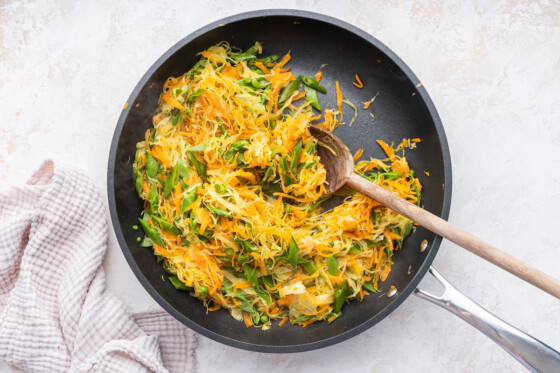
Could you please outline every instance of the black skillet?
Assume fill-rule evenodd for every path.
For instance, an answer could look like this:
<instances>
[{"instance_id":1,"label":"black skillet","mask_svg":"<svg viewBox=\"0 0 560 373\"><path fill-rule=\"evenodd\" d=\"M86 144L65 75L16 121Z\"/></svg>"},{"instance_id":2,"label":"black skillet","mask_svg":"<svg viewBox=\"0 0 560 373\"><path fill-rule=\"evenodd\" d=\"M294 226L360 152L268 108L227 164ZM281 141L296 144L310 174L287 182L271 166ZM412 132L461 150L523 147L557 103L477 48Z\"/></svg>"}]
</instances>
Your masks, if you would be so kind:
<instances>
[{"instance_id":1,"label":"black skillet","mask_svg":"<svg viewBox=\"0 0 560 373\"><path fill-rule=\"evenodd\" d=\"M151 118L156 111L163 84L168 77L181 75L199 59L197 53L221 41L228 41L230 45L245 49L260 40L263 44L263 55L291 53L292 59L289 65L295 74L313 76L324 63L324 79L321 83L327 88L329 94L320 97L324 107L335 103L335 79L340 82L343 95L358 106L358 116L353 126L348 126L354 110L344 108L345 125L340 126L335 132L353 152L364 147L363 159L371 157L385 158L375 139L398 142L405 138L421 138L418 149L407 151L406 156L412 169L416 170L423 186L422 207L445 219L449 216L451 196L451 167L449 151L443 127L431 99L419 80L398 56L372 36L351 25L336 19L314 13L291 10L266 10L246 13L222 19L200 29L181 40L156 61L139 82L128 99L128 109L123 110L116 128L111 147L108 171L108 191L111 216L118 241L131 268L150 295L168 312L193 330L222 343L249 350L267 352L295 352L315 349L341 342L375 325L400 305L414 290L432 263L441 241L440 237L420 227L406 240L402 249L394 255L392 271L380 288L384 293L393 285L398 290L395 296L368 296L361 302L352 302L345 305L341 317L331 324L319 322L304 328L288 325L280 327L274 324L268 332L257 328L246 328L242 322L235 321L225 309L207 314L201 302L186 293L175 290L169 281L161 281L166 275L150 249L142 248L136 240L138 232L132 229L142 210L142 204L133 187L131 167L137 141L142 141L144 132L152 125ZM364 83L364 89L357 89L352 84L357 73ZM369 110L362 110L363 103L378 94ZM429 244L422 253L419 246L425 238ZM430 177L425 177L423 171L429 171Z\"/></svg>"}]
</instances>

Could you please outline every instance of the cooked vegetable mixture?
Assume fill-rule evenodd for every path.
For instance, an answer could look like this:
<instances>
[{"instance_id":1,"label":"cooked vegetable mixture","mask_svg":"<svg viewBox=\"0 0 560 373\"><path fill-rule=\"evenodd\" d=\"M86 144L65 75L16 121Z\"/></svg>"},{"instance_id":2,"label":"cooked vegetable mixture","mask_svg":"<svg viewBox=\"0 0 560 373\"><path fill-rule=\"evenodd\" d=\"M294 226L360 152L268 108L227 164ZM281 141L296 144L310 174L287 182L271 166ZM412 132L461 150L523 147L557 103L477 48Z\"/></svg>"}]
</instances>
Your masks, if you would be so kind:
<instances>
[{"instance_id":1,"label":"cooked vegetable mixture","mask_svg":"<svg viewBox=\"0 0 560 373\"><path fill-rule=\"evenodd\" d=\"M141 245L153 248L174 286L202 300L209 311L227 308L235 319L244 321L247 326L270 327L272 320L305 326L318 320L334 321L340 315L345 301L377 292L379 281L384 281L391 270L391 257L414 228L412 222L362 195L349 190L341 204L327 210L323 203L331 197L324 195L326 172L317 154L317 142L307 131L311 121L321 121L321 115L314 116L313 110L323 111L318 98L327 91L320 83L322 72L312 77L296 76L286 67L291 55L261 57L262 47L259 42L244 52L235 50L226 43L221 43L202 52L200 61L188 72L165 83L158 112L153 118L153 127L145 132L145 141L138 143L133 169L133 178L139 195L145 202L145 210L139 222L146 235ZM388 158L357 162L355 169L360 175L419 205L421 185L402 155L406 147L413 147L416 140L404 140L396 148L378 140ZM332 131L341 121L340 104L344 101L337 82L337 108L325 110L321 126Z\"/></svg>"}]
</instances>

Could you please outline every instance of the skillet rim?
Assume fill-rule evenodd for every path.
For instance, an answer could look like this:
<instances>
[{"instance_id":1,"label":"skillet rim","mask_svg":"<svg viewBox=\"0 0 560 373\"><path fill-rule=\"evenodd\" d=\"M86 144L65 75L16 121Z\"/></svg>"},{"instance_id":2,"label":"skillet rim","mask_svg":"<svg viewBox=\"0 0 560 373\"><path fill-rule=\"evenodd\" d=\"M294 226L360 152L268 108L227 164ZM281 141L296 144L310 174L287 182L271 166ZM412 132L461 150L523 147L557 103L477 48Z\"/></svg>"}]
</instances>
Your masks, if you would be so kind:
<instances>
[{"instance_id":1,"label":"skillet rim","mask_svg":"<svg viewBox=\"0 0 560 373\"><path fill-rule=\"evenodd\" d=\"M412 293L424 276L434 260L442 240L441 236L436 235L420 268L407 285L388 306L365 322L336 336L318 341L304 344L279 346L264 345L236 340L207 329L192 321L165 301L144 276L129 249L121 229L116 208L116 202L114 178L116 155L123 127L129 112L123 109L119 117L111 143L107 175L107 187L109 207L112 225L119 245L132 271L151 297L167 312L186 326L203 335L218 342L234 347L251 351L275 353L287 353L308 351L325 347L339 343L357 335L377 324L398 307ZM225 24L256 18L271 16L298 17L328 23L348 31L365 40L381 51L401 69L406 76L415 86L421 83L409 67L389 48L370 34L344 21L319 13L289 9L268 9L241 13L220 19L198 29L180 40L155 61L136 85L126 102L134 102L148 80L165 61L184 46L200 36ZM449 215L452 191L452 172L449 148L443 125L434 104L423 85L415 88L424 102L433 121L441 147L443 162L444 180L443 201L441 218L447 220Z\"/></svg>"}]
</instances>

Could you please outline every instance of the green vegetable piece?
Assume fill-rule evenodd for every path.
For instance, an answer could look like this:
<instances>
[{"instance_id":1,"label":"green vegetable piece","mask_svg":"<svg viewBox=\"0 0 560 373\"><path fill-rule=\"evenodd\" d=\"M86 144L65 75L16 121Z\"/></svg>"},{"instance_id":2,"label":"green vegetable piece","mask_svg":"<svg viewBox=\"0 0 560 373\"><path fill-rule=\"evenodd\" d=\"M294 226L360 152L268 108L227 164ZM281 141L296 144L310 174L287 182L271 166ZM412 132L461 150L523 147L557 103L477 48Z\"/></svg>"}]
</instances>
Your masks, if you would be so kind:
<instances>
[{"instance_id":1,"label":"green vegetable piece","mask_svg":"<svg viewBox=\"0 0 560 373\"><path fill-rule=\"evenodd\" d=\"M207 61L206 59L201 59L195 64L191 70L189 70L188 75L191 79L196 75L199 74L206 65ZM188 90L191 87L187 87L187 92Z\"/></svg>"},{"instance_id":2,"label":"green vegetable piece","mask_svg":"<svg viewBox=\"0 0 560 373\"><path fill-rule=\"evenodd\" d=\"M171 275L173 275L173 274L167 265L165 261L163 261L163 268L165 272Z\"/></svg>"},{"instance_id":3,"label":"green vegetable piece","mask_svg":"<svg viewBox=\"0 0 560 373\"><path fill-rule=\"evenodd\" d=\"M140 246L145 247L152 247L153 245L153 240L151 238L147 237L146 236L142 242L141 242Z\"/></svg>"},{"instance_id":4,"label":"green vegetable piece","mask_svg":"<svg viewBox=\"0 0 560 373\"><path fill-rule=\"evenodd\" d=\"M240 153L244 151L249 147L250 143L248 140L241 140L233 143L225 154L224 159L228 160L232 158L238 153Z\"/></svg>"},{"instance_id":5,"label":"green vegetable piece","mask_svg":"<svg viewBox=\"0 0 560 373\"><path fill-rule=\"evenodd\" d=\"M251 54L245 53L237 53L239 54L232 55L232 59L236 61L237 62L246 61L250 61L256 59L256 56Z\"/></svg>"},{"instance_id":6,"label":"green vegetable piece","mask_svg":"<svg viewBox=\"0 0 560 373\"><path fill-rule=\"evenodd\" d=\"M158 172L159 165L157 160L149 153L147 153L146 156L146 172L148 177L151 178L155 178Z\"/></svg>"},{"instance_id":7,"label":"green vegetable piece","mask_svg":"<svg viewBox=\"0 0 560 373\"><path fill-rule=\"evenodd\" d=\"M205 165L197 160L195 156L191 152L187 152L187 158L191 164L196 170L199 176L204 180L206 179L206 165Z\"/></svg>"},{"instance_id":8,"label":"green vegetable piece","mask_svg":"<svg viewBox=\"0 0 560 373\"><path fill-rule=\"evenodd\" d=\"M254 289L258 296L263 299L266 303L271 304L272 304L272 302L268 293L260 287L256 286Z\"/></svg>"},{"instance_id":9,"label":"green vegetable piece","mask_svg":"<svg viewBox=\"0 0 560 373\"><path fill-rule=\"evenodd\" d=\"M190 108L190 104L186 103L184 106L185 112L187 115L187 116L192 117L192 112Z\"/></svg>"},{"instance_id":10,"label":"green vegetable piece","mask_svg":"<svg viewBox=\"0 0 560 373\"><path fill-rule=\"evenodd\" d=\"M221 216L225 217L230 218L232 217L231 213L225 210L211 205L207 205L208 209L215 214Z\"/></svg>"},{"instance_id":11,"label":"green vegetable piece","mask_svg":"<svg viewBox=\"0 0 560 373\"><path fill-rule=\"evenodd\" d=\"M132 227L134 230L138 230L138 226L137 225L133 225Z\"/></svg>"},{"instance_id":12,"label":"green vegetable piece","mask_svg":"<svg viewBox=\"0 0 560 373\"><path fill-rule=\"evenodd\" d=\"M306 152L309 154L313 154L316 150L317 143L316 145L316 143L312 143L307 149Z\"/></svg>"},{"instance_id":13,"label":"green vegetable piece","mask_svg":"<svg viewBox=\"0 0 560 373\"><path fill-rule=\"evenodd\" d=\"M310 260L308 261L302 263L302 264L307 273L310 275L314 274L318 269L314 262Z\"/></svg>"},{"instance_id":14,"label":"green vegetable piece","mask_svg":"<svg viewBox=\"0 0 560 373\"><path fill-rule=\"evenodd\" d=\"M268 99L268 95L271 88L269 87L271 86L267 86L263 92L262 93L260 104L265 105Z\"/></svg>"},{"instance_id":15,"label":"green vegetable piece","mask_svg":"<svg viewBox=\"0 0 560 373\"><path fill-rule=\"evenodd\" d=\"M327 260L327 267L328 271L331 275L336 276L338 273L338 263L337 259L333 256L329 256Z\"/></svg>"},{"instance_id":16,"label":"green vegetable piece","mask_svg":"<svg viewBox=\"0 0 560 373\"><path fill-rule=\"evenodd\" d=\"M148 201L152 210L156 209L159 199L159 195L156 181L153 181L151 184L148 195Z\"/></svg>"},{"instance_id":17,"label":"green vegetable piece","mask_svg":"<svg viewBox=\"0 0 560 373\"><path fill-rule=\"evenodd\" d=\"M135 186L138 194L140 194L142 192L144 179L144 173L141 171L136 171L135 169L135 177L134 182L135 180Z\"/></svg>"},{"instance_id":18,"label":"green vegetable piece","mask_svg":"<svg viewBox=\"0 0 560 373\"><path fill-rule=\"evenodd\" d=\"M372 281L368 281L363 283L362 287L369 291L373 293L377 293L378 291L374 286Z\"/></svg>"},{"instance_id":19,"label":"green vegetable piece","mask_svg":"<svg viewBox=\"0 0 560 373\"><path fill-rule=\"evenodd\" d=\"M283 88L280 94L278 101L280 103L282 103L292 96L299 88L301 81L301 76L298 76L295 80L291 81L287 86Z\"/></svg>"},{"instance_id":20,"label":"green vegetable piece","mask_svg":"<svg viewBox=\"0 0 560 373\"><path fill-rule=\"evenodd\" d=\"M246 240L239 238L235 238L234 241L238 244L245 248L248 252L255 252L257 251L251 243Z\"/></svg>"},{"instance_id":21,"label":"green vegetable piece","mask_svg":"<svg viewBox=\"0 0 560 373\"><path fill-rule=\"evenodd\" d=\"M307 321L313 318L314 318L314 316L308 315L304 315L300 316L291 321L291 324L296 324Z\"/></svg>"},{"instance_id":22,"label":"green vegetable piece","mask_svg":"<svg viewBox=\"0 0 560 373\"><path fill-rule=\"evenodd\" d=\"M198 89L188 96L186 103L190 103L196 101L205 91L205 89Z\"/></svg>"},{"instance_id":23,"label":"green vegetable piece","mask_svg":"<svg viewBox=\"0 0 560 373\"><path fill-rule=\"evenodd\" d=\"M252 60L256 59L256 56L260 48L261 43L260 42L256 42L255 44L244 52L242 53L232 54L231 58L235 61L239 62L243 61Z\"/></svg>"},{"instance_id":24,"label":"green vegetable piece","mask_svg":"<svg viewBox=\"0 0 560 373\"><path fill-rule=\"evenodd\" d=\"M261 279L263 284L264 284L270 288L274 287L274 283L272 279L272 276L268 275L269 276L263 276L259 278Z\"/></svg>"},{"instance_id":25,"label":"green vegetable piece","mask_svg":"<svg viewBox=\"0 0 560 373\"><path fill-rule=\"evenodd\" d=\"M392 257L393 253L393 251L387 246L384 251L385 251L386 254L389 259Z\"/></svg>"},{"instance_id":26,"label":"green vegetable piece","mask_svg":"<svg viewBox=\"0 0 560 373\"><path fill-rule=\"evenodd\" d=\"M315 160L306 164L305 165L303 168L303 169L307 169L310 168L318 162L318 160Z\"/></svg>"},{"instance_id":27,"label":"green vegetable piece","mask_svg":"<svg viewBox=\"0 0 560 373\"><path fill-rule=\"evenodd\" d=\"M349 293L348 288L348 282L346 281L336 290L334 298L334 310L332 310L336 313L339 313L344 303L348 297Z\"/></svg>"},{"instance_id":28,"label":"green vegetable piece","mask_svg":"<svg viewBox=\"0 0 560 373\"><path fill-rule=\"evenodd\" d=\"M177 164L178 166L177 173L180 179L181 178L186 178L189 176L188 167L186 162L183 158L179 158Z\"/></svg>"},{"instance_id":29,"label":"green vegetable piece","mask_svg":"<svg viewBox=\"0 0 560 373\"><path fill-rule=\"evenodd\" d=\"M317 92L314 88L305 87L306 95L306 99L310 104L313 108L321 112L322 112L322 108L321 107L318 99Z\"/></svg>"},{"instance_id":30,"label":"green vegetable piece","mask_svg":"<svg viewBox=\"0 0 560 373\"><path fill-rule=\"evenodd\" d=\"M271 63L273 63L277 61L280 57L279 55L274 54L267 57L255 60L254 62L260 62L264 64L265 66Z\"/></svg>"},{"instance_id":31,"label":"green vegetable piece","mask_svg":"<svg viewBox=\"0 0 560 373\"><path fill-rule=\"evenodd\" d=\"M190 291L191 289L191 288L187 286L180 280L175 276L170 276L169 279L172 284L177 290Z\"/></svg>"},{"instance_id":32,"label":"green vegetable piece","mask_svg":"<svg viewBox=\"0 0 560 373\"><path fill-rule=\"evenodd\" d=\"M405 228L402 234L401 235L403 239L407 238L410 234L411 232L413 227L413 223L411 222L409 222L405 227Z\"/></svg>"},{"instance_id":33,"label":"green vegetable piece","mask_svg":"<svg viewBox=\"0 0 560 373\"><path fill-rule=\"evenodd\" d=\"M173 126L177 126L177 124L180 124L181 113L177 111L177 112L172 115L172 124Z\"/></svg>"},{"instance_id":34,"label":"green vegetable piece","mask_svg":"<svg viewBox=\"0 0 560 373\"><path fill-rule=\"evenodd\" d=\"M204 142L197 144L198 145L192 147L188 149L187 148L187 152L199 152L203 151L206 147L206 144Z\"/></svg>"},{"instance_id":35,"label":"green vegetable piece","mask_svg":"<svg viewBox=\"0 0 560 373\"><path fill-rule=\"evenodd\" d=\"M385 180L391 180L396 178L402 175L404 173L402 172L384 172L386 173L381 173L380 176L383 176Z\"/></svg>"},{"instance_id":36,"label":"green vegetable piece","mask_svg":"<svg viewBox=\"0 0 560 373\"><path fill-rule=\"evenodd\" d=\"M348 251L348 254L358 254L362 252L362 250L361 246L357 244L353 244Z\"/></svg>"},{"instance_id":37,"label":"green vegetable piece","mask_svg":"<svg viewBox=\"0 0 560 373\"><path fill-rule=\"evenodd\" d=\"M180 231L178 229L174 224L170 223L164 219L154 216L152 216L152 220L159 224L162 229L167 232L171 234L176 236L180 235Z\"/></svg>"},{"instance_id":38,"label":"green vegetable piece","mask_svg":"<svg viewBox=\"0 0 560 373\"><path fill-rule=\"evenodd\" d=\"M220 194L224 194L227 193L227 189L223 184L219 183L216 182L214 185L215 190Z\"/></svg>"},{"instance_id":39,"label":"green vegetable piece","mask_svg":"<svg viewBox=\"0 0 560 373\"><path fill-rule=\"evenodd\" d=\"M299 156L302 150L302 138L300 138L294 147L293 151L292 152L290 164L290 171L294 169L298 163Z\"/></svg>"},{"instance_id":40,"label":"green vegetable piece","mask_svg":"<svg viewBox=\"0 0 560 373\"><path fill-rule=\"evenodd\" d=\"M284 174L284 182L285 186L289 186L290 185L294 182L293 178L289 175L288 171L288 167L287 162L285 157L282 157L280 160L280 166Z\"/></svg>"},{"instance_id":41,"label":"green vegetable piece","mask_svg":"<svg viewBox=\"0 0 560 373\"><path fill-rule=\"evenodd\" d=\"M218 124L219 128L223 135L228 135L228 133L223 122L220 118L216 117L216 120Z\"/></svg>"},{"instance_id":42,"label":"green vegetable piece","mask_svg":"<svg viewBox=\"0 0 560 373\"><path fill-rule=\"evenodd\" d=\"M245 160L244 155L243 153L239 153L238 157L237 157L236 161L239 166L244 166Z\"/></svg>"},{"instance_id":43,"label":"green vegetable piece","mask_svg":"<svg viewBox=\"0 0 560 373\"><path fill-rule=\"evenodd\" d=\"M247 256L243 255L240 255L237 260L240 262L248 262L250 260Z\"/></svg>"},{"instance_id":44,"label":"green vegetable piece","mask_svg":"<svg viewBox=\"0 0 560 373\"><path fill-rule=\"evenodd\" d=\"M225 249L226 255L231 256L235 253L234 249L230 248L228 248L226 250Z\"/></svg>"},{"instance_id":45,"label":"green vegetable piece","mask_svg":"<svg viewBox=\"0 0 560 373\"><path fill-rule=\"evenodd\" d=\"M260 319L260 314L256 311L248 300L247 300L244 296L242 300L239 296L235 296L241 300L241 307L240 305L241 310L249 313L250 314L254 324L258 324L258 323Z\"/></svg>"},{"instance_id":46,"label":"green vegetable piece","mask_svg":"<svg viewBox=\"0 0 560 373\"><path fill-rule=\"evenodd\" d=\"M313 210L322 203L331 198L334 195L329 195L319 199L311 204L309 206L305 211L308 212Z\"/></svg>"},{"instance_id":47,"label":"green vegetable piece","mask_svg":"<svg viewBox=\"0 0 560 373\"><path fill-rule=\"evenodd\" d=\"M192 186L187 190L182 202L181 207L180 213L181 215L185 213L186 209L190 206L196 201L197 197L197 186L195 185L193 186Z\"/></svg>"},{"instance_id":48,"label":"green vegetable piece","mask_svg":"<svg viewBox=\"0 0 560 373\"><path fill-rule=\"evenodd\" d=\"M166 180L163 193L164 198L167 198L173 189L176 183L177 183L178 175L178 166L179 168L178 162L172 169Z\"/></svg>"},{"instance_id":49,"label":"green vegetable piece","mask_svg":"<svg viewBox=\"0 0 560 373\"><path fill-rule=\"evenodd\" d=\"M256 273L256 268L248 264L244 264L243 266L243 270L248 282L254 287L258 287L258 279Z\"/></svg>"},{"instance_id":50,"label":"green vegetable piece","mask_svg":"<svg viewBox=\"0 0 560 373\"><path fill-rule=\"evenodd\" d=\"M262 80L252 78L251 79L247 79L239 81L239 84L248 87L256 89L262 89L270 85L270 83L264 79L260 79Z\"/></svg>"},{"instance_id":51,"label":"green vegetable piece","mask_svg":"<svg viewBox=\"0 0 560 373\"><path fill-rule=\"evenodd\" d=\"M305 86L306 85L308 87L320 92L324 94L328 93L327 92L326 88L320 85L315 79L308 77L302 77L302 80Z\"/></svg>"},{"instance_id":52,"label":"green vegetable piece","mask_svg":"<svg viewBox=\"0 0 560 373\"><path fill-rule=\"evenodd\" d=\"M269 320L268 316L264 315L263 314L260 318L261 323L266 324Z\"/></svg>"},{"instance_id":53,"label":"green vegetable piece","mask_svg":"<svg viewBox=\"0 0 560 373\"><path fill-rule=\"evenodd\" d=\"M206 294L208 293L208 289L204 286L200 286L199 288L199 292L202 294Z\"/></svg>"},{"instance_id":54,"label":"green vegetable piece","mask_svg":"<svg viewBox=\"0 0 560 373\"><path fill-rule=\"evenodd\" d=\"M288 168L285 156L280 159L280 164L281 170L285 173L289 172L288 171Z\"/></svg>"},{"instance_id":55,"label":"green vegetable piece","mask_svg":"<svg viewBox=\"0 0 560 373\"><path fill-rule=\"evenodd\" d=\"M150 226L147 222L141 219L138 219L142 228L147 236L155 243L163 247L166 247L164 242L155 229Z\"/></svg>"},{"instance_id":56,"label":"green vegetable piece","mask_svg":"<svg viewBox=\"0 0 560 373\"><path fill-rule=\"evenodd\" d=\"M244 52L245 53L249 54L254 55L256 56L258 53L262 44L261 42L257 41L258 42L254 42L256 43Z\"/></svg>"},{"instance_id":57,"label":"green vegetable piece","mask_svg":"<svg viewBox=\"0 0 560 373\"><path fill-rule=\"evenodd\" d=\"M297 267L298 260L299 254L299 248L293 237L292 237L289 245L288 256L288 261L292 266L295 270Z\"/></svg>"},{"instance_id":58,"label":"green vegetable piece","mask_svg":"<svg viewBox=\"0 0 560 373\"><path fill-rule=\"evenodd\" d=\"M137 237L137 242L143 241L142 240L142 238L141 237Z\"/></svg>"}]
</instances>

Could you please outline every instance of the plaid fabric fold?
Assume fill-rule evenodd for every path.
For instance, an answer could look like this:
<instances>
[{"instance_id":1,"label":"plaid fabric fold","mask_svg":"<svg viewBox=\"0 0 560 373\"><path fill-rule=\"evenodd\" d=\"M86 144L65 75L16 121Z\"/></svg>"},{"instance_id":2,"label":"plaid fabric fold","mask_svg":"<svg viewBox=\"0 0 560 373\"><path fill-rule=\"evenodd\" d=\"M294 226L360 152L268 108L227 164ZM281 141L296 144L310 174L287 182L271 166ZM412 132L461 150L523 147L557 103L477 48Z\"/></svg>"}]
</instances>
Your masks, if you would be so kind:
<instances>
[{"instance_id":1,"label":"plaid fabric fold","mask_svg":"<svg viewBox=\"0 0 560 373\"><path fill-rule=\"evenodd\" d=\"M106 290L102 261L107 248L108 226L105 204L92 181L81 172L70 168L56 166L50 161L46 161L25 185L11 188L0 192L0 359L18 368L34 372L186 372L191 371L193 337L192 332L162 310L132 314L128 312L123 304Z\"/></svg>"}]
</instances>

